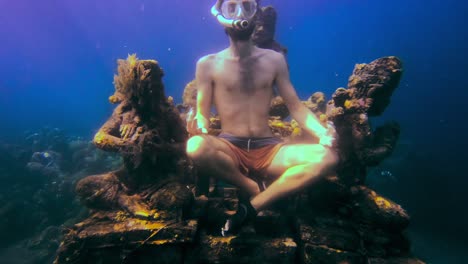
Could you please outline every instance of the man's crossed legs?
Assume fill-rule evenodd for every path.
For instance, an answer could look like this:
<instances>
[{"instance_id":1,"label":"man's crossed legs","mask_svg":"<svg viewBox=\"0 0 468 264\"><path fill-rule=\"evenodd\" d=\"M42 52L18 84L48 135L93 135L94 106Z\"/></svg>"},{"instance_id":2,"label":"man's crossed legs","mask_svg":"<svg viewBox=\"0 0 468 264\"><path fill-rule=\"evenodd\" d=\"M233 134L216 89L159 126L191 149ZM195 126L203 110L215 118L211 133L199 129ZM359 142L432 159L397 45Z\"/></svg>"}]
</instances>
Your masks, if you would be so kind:
<instances>
[{"instance_id":1,"label":"man's crossed legs","mask_svg":"<svg viewBox=\"0 0 468 264\"><path fill-rule=\"evenodd\" d=\"M187 153L197 166L199 173L222 180L239 188L241 193L247 194L250 198L250 202L241 203L236 214L228 220L227 224L224 228L225 234L234 233L245 221L253 219L258 211L266 209L273 203L280 199L284 198L304 189L315 182L321 177L332 174L338 161L338 157L334 150L319 144L300 144L282 145L276 152L270 164L266 164L266 174L275 181L262 192L257 182L241 172L243 165L232 148L226 140L207 135L198 135L190 138L187 144Z\"/></svg>"}]
</instances>

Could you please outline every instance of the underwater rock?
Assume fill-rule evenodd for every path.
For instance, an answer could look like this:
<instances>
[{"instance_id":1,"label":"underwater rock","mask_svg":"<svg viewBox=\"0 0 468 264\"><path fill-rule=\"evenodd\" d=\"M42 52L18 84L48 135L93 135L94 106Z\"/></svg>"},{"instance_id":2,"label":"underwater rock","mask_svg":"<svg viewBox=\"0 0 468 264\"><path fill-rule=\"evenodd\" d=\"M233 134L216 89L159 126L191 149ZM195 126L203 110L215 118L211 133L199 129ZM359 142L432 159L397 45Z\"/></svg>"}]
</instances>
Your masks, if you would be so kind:
<instances>
[{"instance_id":1,"label":"underwater rock","mask_svg":"<svg viewBox=\"0 0 468 264\"><path fill-rule=\"evenodd\" d=\"M55 251L59 246L62 237L60 228L56 226L50 226L45 229L38 235L31 239L27 241L25 247L29 250L28 254L35 255L34 258L38 263L51 263L54 259Z\"/></svg>"},{"instance_id":2,"label":"underwater rock","mask_svg":"<svg viewBox=\"0 0 468 264\"><path fill-rule=\"evenodd\" d=\"M401 206L386 198L379 195L374 191L365 186L358 186L352 188L353 197L352 198L354 202L353 207L353 214L365 223L380 227L382 229L386 229L390 231L399 232L407 228L410 219L408 214Z\"/></svg>"},{"instance_id":3,"label":"underwater rock","mask_svg":"<svg viewBox=\"0 0 468 264\"><path fill-rule=\"evenodd\" d=\"M396 57L391 56L378 59L368 64L357 64L348 82L348 88L351 92L351 102L346 108L351 109L356 108L357 112L360 109L364 109L369 116L377 116L382 114L390 102L390 99L394 91L398 87L403 71L402 62Z\"/></svg>"},{"instance_id":4,"label":"underwater rock","mask_svg":"<svg viewBox=\"0 0 468 264\"><path fill-rule=\"evenodd\" d=\"M71 229L65 237L57 254L57 257L54 263L182 263L185 248L194 241L197 229L197 225L196 221L155 221L132 218L132 216L121 212L114 212L112 213L97 213Z\"/></svg>"},{"instance_id":5,"label":"underwater rock","mask_svg":"<svg viewBox=\"0 0 468 264\"><path fill-rule=\"evenodd\" d=\"M319 116L326 113L327 105L325 94L321 92L316 92L310 96L308 100L304 103L309 110L311 110L315 115Z\"/></svg>"},{"instance_id":6,"label":"underwater rock","mask_svg":"<svg viewBox=\"0 0 468 264\"><path fill-rule=\"evenodd\" d=\"M373 133L370 121L368 116L376 116L381 114L389 104L391 96L399 84L403 72L402 63L397 57L385 57L376 60L368 64L357 64L349 80L347 89L340 88L334 93L333 98L327 105L327 119L333 121L338 134L338 145L340 156L344 163L364 166L375 166L391 154L397 142L400 130L397 123L390 123L378 128ZM359 179L363 181L366 179Z\"/></svg>"},{"instance_id":7,"label":"underwater rock","mask_svg":"<svg viewBox=\"0 0 468 264\"><path fill-rule=\"evenodd\" d=\"M202 234L198 245L188 257L186 263L208 264L215 263L296 263L296 259L297 245L292 238L282 237L275 238L260 236L247 236L227 237L211 236Z\"/></svg>"},{"instance_id":8,"label":"underwater rock","mask_svg":"<svg viewBox=\"0 0 468 264\"><path fill-rule=\"evenodd\" d=\"M82 208L76 201L74 192L72 187L76 179L68 166L73 152L68 146L70 137L65 135L61 130L45 128L36 133L29 132L25 135L34 135L40 144L32 144L32 138L26 139L16 145L7 145L0 142L0 163L4 166L0 166L0 179L2 183L0 187L0 231L3 239L0 243L0 247L25 248L24 244L32 245L45 232L52 226L56 226L76 217ZM38 248L30 248L31 251L37 251L29 255L39 256L45 254L51 257L56 250L58 243L41 244L45 245ZM57 152L59 149L66 152ZM50 146L53 150L47 150Z\"/></svg>"},{"instance_id":9,"label":"underwater rock","mask_svg":"<svg viewBox=\"0 0 468 264\"><path fill-rule=\"evenodd\" d=\"M44 151L42 152L35 152L32 154L30 162L28 162L26 166L28 170L32 173L45 178L51 182L56 180L60 177L63 177L63 173L61 170L61 158L62 160L61 154L54 151Z\"/></svg>"},{"instance_id":10,"label":"underwater rock","mask_svg":"<svg viewBox=\"0 0 468 264\"><path fill-rule=\"evenodd\" d=\"M368 263L371 264L423 264L425 263L420 260L415 258L408 257L410 258L392 258L386 259L376 258L372 258L368 259Z\"/></svg>"},{"instance_id":11,"label":"underwater rock","mask_svg":"<svg viewBox=\"0 0 468 264\"><path fill-rule=\"evenodd\" d=\"M285 138L285 139L292 134L293 130L293 128L290 122L283 121L278 117L270 117L270 118L268 122L271 130L274 136L281 138Z\"/></svg>"},{"instance_id":12,"label":"underwater rock","mask_svg":"<svg viewBox=\"0 0 468 264\"><path fill-rule=\"evenodd\" d=\"M119 83L134 87L132 82L115 82L120 103L113 115L95 137L96 144L106 150L115 151L123 156L125 169L101 175L91 176L78 183L77 190L83 201L97 213L70 229L59 249L55 263L75 263L94 261L102 263L308 263L423 263L411 255L410 242L404 232L409 222L409 216L402 207L365 186L366 169L389 156L399 136L398 123L389 123L373 131L367 116L380 114L386 107L401 75L401 63L395 56L377 60L368 65L357 65L347 90L341 87L327 104L323 93L314 93L304 104L319 117L322 122L331 121L335 123L339 137L337 149L343 161L337 174L321 179L317 184L305 191L276 204L269 210L261 211L256 219L244 227L238 235L222 237L220 227L228 216L237 211L238 195L236 189L217 186L210 188L210 180L205 179L205 191L200 191L191 184L185 185L181 174L191 175L183 153L169 147L183 145L188 135L181 133L176 141L167 131L185 130L179 114L187 113L194 100L195 83L187 84L183 104L177 107L178 111L169 112L178 118L176 122L167 122L159 118L169 116L160 112L153 117L141 118L136 107L130 103ZM316 140L303 136L296 121L283 121L289 114L283 101L277 97L272 102L270 126L275 135L291 142ZM154 70L155 64L149 61L139 61L129 56L128 61L119 63L119 75L124 75L135 66L147 69L134 72L137 76ZM222 128L218 118L212 116L209 134L216 134ZM154 102L164 108L175 109L159 90L160 97ZM169 154L167 159L151 158L163 152ZM160 76L155 87L162 88ZM152 130L143 140L140 135ZM145 147L154 144L159 147Z\"/></svg>"},{"instance_id":13,"label":"underwater rock","mask_svg":"<svg viewBox=\"0 0 468 264\"><path fill-rule=\"evenodd\" d=\"M278 117L280 120L284 120L286 118L290 115L289 110L286 105L286 104L283 99L279 96L275 96L271 101L271 103L269 113L270 116Z\"/></svg>"},{"instance_id":14,"label":"underwater rock","mask_svg":"<svg viewBox=\"0 0 468 264\"><path fill-rule=\"evenodd\" d=\"M24 134L24 139L25 145L27 144L31 152L37 152L49 150L50 151L54 151L58 153L68 153L68 139L66 136L64 131L58 128L43 127L38 131L35 132L27 131Z\"/></svg>"}]
</instances>

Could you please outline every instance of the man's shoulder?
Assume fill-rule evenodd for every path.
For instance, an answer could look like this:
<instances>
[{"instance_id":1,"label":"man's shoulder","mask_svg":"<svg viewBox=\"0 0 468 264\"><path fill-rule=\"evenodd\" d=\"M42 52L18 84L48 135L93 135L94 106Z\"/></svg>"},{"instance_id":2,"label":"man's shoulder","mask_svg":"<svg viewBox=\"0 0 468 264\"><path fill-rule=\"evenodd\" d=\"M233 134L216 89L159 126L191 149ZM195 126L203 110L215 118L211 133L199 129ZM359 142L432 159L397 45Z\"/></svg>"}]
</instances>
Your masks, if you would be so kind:
<instances>
[{"instance_id":1,"label":"man's shoulder","mask_svg":"<svg viewBox=\"0 0 468 264\"><path fill-rule=\"evenodd\" d=\"M267 59L272 60L276 62L277 62L280 60L284 60L284 58L283 54L278 52L274 50L261 48L258 48L258 53L263 56L261 57L266 57Z\"/></svg>"},{"instance_id":2,"label":"man's shoulder","mask_svg":"<svg viewBox=\"0 0 468 264\"><path fill-rule=\"evenodd\" d=\"M226 51L224 50L221 51L216 53L214 53L203 56L199 59L197 63L200 64L204 64L204 65L212 63L216 60L224 56L224 55Z\"/></svg>"},{"instance_id":3,"label":"man's shoulder","mask_svg":"<svg viewBox=\"0 0 468 264\"><path fill-rule=\"evenodd\" d=\"M262 54L269 56L277 56L282 55L282 54L274 50L270 49L263 48L257 47L256 46L257 51Z\"/></svg>"},{"instance_id":4,"label":"man's shoulder","mask_svg":"<svg viewBox=\"0 0 468 264\"><path fill-rule=\"evenodd\" d=\"M217 54L207 54L209 55L202 56L202 57L198 59L197 64L200 65L205 65L212 62L214 59L216 55Z\"/></svg>"}]
</instances>

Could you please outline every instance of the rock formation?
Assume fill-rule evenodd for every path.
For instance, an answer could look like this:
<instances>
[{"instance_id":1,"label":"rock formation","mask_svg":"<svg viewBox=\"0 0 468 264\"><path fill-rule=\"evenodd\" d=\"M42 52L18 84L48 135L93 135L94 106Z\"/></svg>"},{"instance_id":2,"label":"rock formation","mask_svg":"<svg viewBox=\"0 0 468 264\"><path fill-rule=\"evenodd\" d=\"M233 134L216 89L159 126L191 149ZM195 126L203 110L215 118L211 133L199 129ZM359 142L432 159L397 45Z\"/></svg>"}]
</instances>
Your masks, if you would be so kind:
<instances>
[{"instance_id":1,"label":"rock formation","mask_svg":"<svg viewBox=\"0 0 468 264\"><path fill-rule=\"evenodd\" d=\"M120 60L115 82L117 91L110 101L119 104L111 117L97 133L94 142L99 148L120 153L124 159L124 168L118 171L86 178L78 183L77 190L84 203L94 211L89 218L70 229L60 247L55 263L328 263L409 263L424 263L411 255L410 243L404 232L410 222L407 212L397 204L365 186L366 169L377 164L391 154L398 139L399 129L397 123L390 123L376 129L372 128L368 117L380 115L389 104L392 93L398 86L402 73L402 62L396 57L382 58L368 64L357 64L346 88L339 88L327 103L324 93L314 93L304 104L324 122L334 122L339 138L336 147L342 161L336 175L325 178L300 194L278 202L270 210L262 211L252 225L247 225L237 236L221 237L220 228L227 214L232 214L237 208L237 190L230 188L209 189L207 195L197 195L197 184L190 182L192 170L183 150L187 137L182 121L193 106L197 83L191 82L184 93L184 102L176 107L165 97L161 79L163 74L156 61L141 61L131 55L126 61ZM303 133L294 120L288 121L289 112L280 96L272 99L270 125L274 134L290 142L315 142L316 139ZM221 124L213 114L209 133L215 135L220 132ZM264 16L274 19L273 10L264 10ZM270 33L275 28L264 26ZM258 38L257 43L264 43Z\"/></svg>"},{"instance_id":2,"label":"rock formation","mask_svg":"<svg viewBox=\"0 0 468 264\"><path fill-rule=\"evenodd\" d=\"M133 97L117 90L120 103L109 120L96 135L95 143L104 149L121 152L126 167L116 172L86 178L77 185L78 193L94 213L86 220L69 230L59 250L56 263L80 263L93 260L105 263L229 263L423 263L410 255L410 242L404 232L409 223L409 216L402 207L365 186L366 167L375 165L390 154L398 138L398 127L395 122L373 130L368 118L382 113L390 100L391 94L398 85L402 71L402 63L395 57L386 57L370 63L357 65L347 89L339 88L327 104L323 93L315 93L304 103L324 122L331 121L335 123L339 138L337 146L343 162L337 175L326 178L301 194L278 203L272 210L262 211L252 226L247 226L238 236L220 237L219 229L227 214L237 209L237 193L235 189L224 188L217 195L195 196L194 185L183 181L190 172L185 155L180 149L187 138L184 132L171 134L166 131L185 131L180 118L164 95L159 66L153 61L120 61L118 78L125 72L122 67L134 67L136 83L142 80L141 76L155 76L147 87L155 87L154 104L134 104L128 100ZM293 122L283 121L289 116L281 97L271 100L271 128L279 136L292 141L309 140ZM163 113L150 118L139 115L138 105L151 106L153 113ZM214 117L210 133L216 134L219 125ZM146 87L132 83L133 89ZM159 160L161 153L171 154ZM150 136L140 137L147 132Z\"/></svg>"}]
</instances>

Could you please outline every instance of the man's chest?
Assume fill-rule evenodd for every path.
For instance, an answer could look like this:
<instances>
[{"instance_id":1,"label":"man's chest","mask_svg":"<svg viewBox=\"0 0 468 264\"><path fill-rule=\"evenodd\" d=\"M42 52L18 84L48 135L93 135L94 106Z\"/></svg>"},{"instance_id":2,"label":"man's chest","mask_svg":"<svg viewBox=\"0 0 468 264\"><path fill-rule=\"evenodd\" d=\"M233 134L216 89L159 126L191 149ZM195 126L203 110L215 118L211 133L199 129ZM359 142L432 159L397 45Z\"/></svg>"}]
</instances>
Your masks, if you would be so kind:
<instances>
[{"instance_id":1,"label":"man's chest","mask_svg":"<svg viewBox=\"0 0 468 264\"><path fill-rule=\"evenodd\" d=\"M275 79L275 73L272 67L258 62L250 64L246 63L242 64L236 63L226 63L220 67L217 67L214 73L213 79L215 84L216 90L223 93L229 93L242 95L243 94L253 94L260 93L271 90Z\"/></svg>"}]
</instances>

